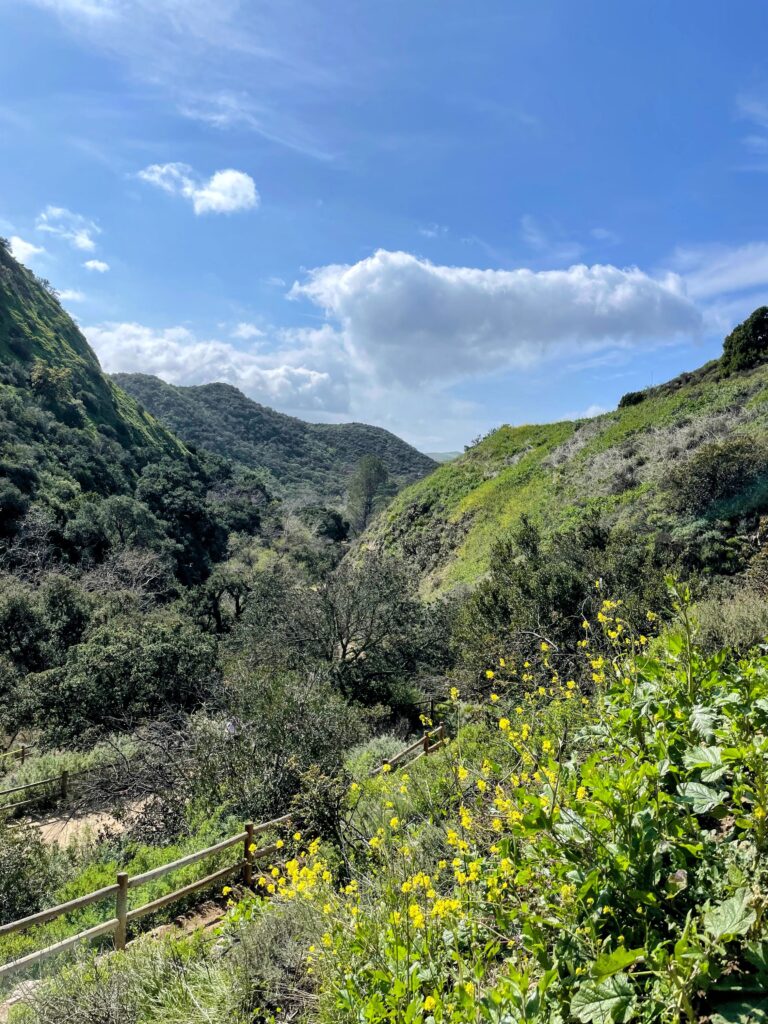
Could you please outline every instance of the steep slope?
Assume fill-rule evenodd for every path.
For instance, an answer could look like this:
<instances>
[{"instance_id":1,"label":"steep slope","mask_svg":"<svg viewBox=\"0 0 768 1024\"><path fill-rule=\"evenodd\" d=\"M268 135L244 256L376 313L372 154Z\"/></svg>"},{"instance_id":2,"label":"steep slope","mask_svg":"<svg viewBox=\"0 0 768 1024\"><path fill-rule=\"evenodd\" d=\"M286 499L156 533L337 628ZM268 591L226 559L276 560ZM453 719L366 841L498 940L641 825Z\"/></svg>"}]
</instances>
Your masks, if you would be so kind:
<instances>
[{"instance_id":1,"label":"steep slope","mask_svg":"<svg viewBox=\"0 0 768 1024\"><path fill-rule=\"evenodd\" d=\"M730 529L737 541L746 528L755 529L755 517L768 509L768 463L764 462L768 435L768 366L762 364L733 374L717 359L702 368L647 391L625 396L617 410L595 418L541 425L502 426L461 456L401 493L368 533L369 545L403 554L422 575L424 593L433 594L476 581L488 571L494 542L527 513L546 534L597 513L607 522L667 535L672 549L706 543L715 525L752 515L753 522Z\"/></svg>"},{"instance_id":2,"label":"steep slope","mask_svg":"<svg viewBox=\"0 0 768 1024\"><path fill-rule=\"evenodd\" d=\"M295 502L336 501L343 497L347 482L359 459L370 454L380 457L398 485L410 484L435 468L435 462L386 430L358 423L336 425L307 423L254 402L233 386L221 383L190 387L172 386L155 377L141 374L116 374L114 380L126 391L187 442L236 460L249 467L266 469L278 483L288 499Z\"/></svg>"},{"instance_id":3,"label":"steep slope","mask_svg":"<svg viewBox=\"0 0 768 1024\"><path fill-rule=\"evenodd\" d=\"M165 457L186 467L191 457L181 442L103 374L93 350L47 284L15 261L4 244L0 244L0 535L11 535L32 501L43 505L60 522L66 518L65 505L71 510L85 494L109 495L131 493L142 468Z\"/></svg>"}]
</instances>

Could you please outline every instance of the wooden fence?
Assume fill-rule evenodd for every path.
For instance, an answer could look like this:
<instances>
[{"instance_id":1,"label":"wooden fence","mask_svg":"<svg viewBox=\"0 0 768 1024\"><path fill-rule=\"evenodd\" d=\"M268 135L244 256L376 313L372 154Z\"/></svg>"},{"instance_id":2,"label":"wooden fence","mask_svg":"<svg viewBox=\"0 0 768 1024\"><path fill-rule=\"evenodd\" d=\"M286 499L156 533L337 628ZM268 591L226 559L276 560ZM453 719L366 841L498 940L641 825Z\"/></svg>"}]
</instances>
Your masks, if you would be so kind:
<instances>
[{"instance_id":1,"label":"wooden fence","mask_svg":"<svg viewBox=\"0 0 768 1024\"><path fill-rule=\"evenodd\" d=\"M0 925L0 939L79 910L106 899L114 899L114 917L47 947L0 966L0 980L14 972L71 949L79 943L113 934L116 950L124 949L127 941L128 926L133 922L195 892L222 882L240 873L244 884L250 887L252 883L253 866L256 862L273 856L278 850L277 844L255 849L254 837L268 830L288 823L292 815L288 815L257 825L250 823L239 833L202 850L183 856L175 861L134 876L119 872L115 883L90 893L8 924ZM222 853L242 843L244 853L236 862L132 910L128 909L128 895L131 890L195 863ZM439 749L447 742L444 726L440 725L394 756L374 771L373 776L385 770L393 770L409 759L414 761ZM55 780L48 779L32 785L41 785Z\"/></svg>"},{"instance_id":2,"label":"wooden fence","mask_svg":"<svg viewBox=\"0 0 768 1024\"><path fill-rule=\"evenodd\" d=\"M29 752L33 746L29 744L23 744L16 748L0 753L0 771L4 772L7 770L11 760L19 760L23 765Z\"/></svg>"},{"instance_id":3,"label":"wooden fence","mask_svg":"<svg viewBox=\"0 0 768 1024\"><path fill-rule=\"evenodd\" d=\"M114 884L0 927L0 938L17 933L83 908L102 900L114 898L115 913L113 917L85 931L80 932L46 948L33 952L0 967L0 979L16 971L73 948L78 943L113 933L116 949L124 949L127 941L128 926L134 921L200 890L219 883L240 873L245 884L251 886L254 863L272 856L279 848L275 845L254 849L254 837L265 831L289 823L290 815L257 825L247 824L243 831L202 850L182 857L175 861L134 876L120 872ZM129 891L187 866L222 853L241 844L244 852L237 861L189 884L132 910L127 909Z\"/></svg>"},{"instance_id":4,"label":"wooden fence","mask_svg":"<svg viewBox=\"0 0 768 1024\"><path fill-rule=\"evenodd\" d=\"M446 742L446 727L442 724L427 732L418 740L386 761L370 774L375 775L395 769L408 759L415 761L440 749ZM416 757L411 756L419 751Z\"/></svg>"}]
</instances>

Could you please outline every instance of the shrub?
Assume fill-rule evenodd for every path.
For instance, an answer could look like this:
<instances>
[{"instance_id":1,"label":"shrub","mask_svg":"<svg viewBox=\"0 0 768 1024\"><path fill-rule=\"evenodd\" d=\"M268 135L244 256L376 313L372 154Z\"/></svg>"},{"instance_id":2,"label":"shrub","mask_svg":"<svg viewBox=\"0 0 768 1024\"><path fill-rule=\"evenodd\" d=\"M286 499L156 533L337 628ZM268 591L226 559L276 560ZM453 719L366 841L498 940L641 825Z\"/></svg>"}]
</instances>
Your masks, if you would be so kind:
<instances>
[{"instance_id":1,"label":"shrub","mask_svg":"<svg viewBox=\"0 0 768 1024\"><path fill-rule=\"evenodd\" d=\"M765 361L768 351L768 305L757 309L743 322L736 327L725 339L721 361L722 368L727 373L749 369Z\"/></svg>"},{"instance_id":2,"label":"shrub","mask_svg":"<svg viewBox=\"0 0 768 1024\"><path fill-rule=\"evenodd\" d=\"M754 590L743 589L727 597L714 597L696 604L695 612L699 625L699 643L704 651L713 652L728 648L744 654L768 637L768 603L763 595Z\"/></svg>"},{"instance_id":3,"label":"shrub","mask_svg":"<svg viewBox=\"0 0 768 1024\"><path fill-rule=\"evenodd\" d=\"M25 825L10 826L0 820L0 924L20 919L41 909L62 877L62 863L56 855L49 852L33 827Z\"/></svg>"},{"instance_id":4,"label":"shrub","mask_svg":"<svg viewBox=\"0 0 768 1024\"><path fill-rule=\"evenodd\" d=\"M648 394L644 391L631 391L624 394L619 401L618 408L624 408L636 405L642 403L646 398Z\"/></svg>"},{"instance_id":5,"label":"shrub","mask_svg":"<svg viewBox=\"0 0 768 1024\"><path fill-rule=\"evenodd\" d=\"M674 504L681 510L694 515L717 514L723 517L759 510L765 506L768 499L768 445L760 439L741 435L703 445L691 457L675 466L668 472L664 484Z\"/></svg>"}]
</instances>

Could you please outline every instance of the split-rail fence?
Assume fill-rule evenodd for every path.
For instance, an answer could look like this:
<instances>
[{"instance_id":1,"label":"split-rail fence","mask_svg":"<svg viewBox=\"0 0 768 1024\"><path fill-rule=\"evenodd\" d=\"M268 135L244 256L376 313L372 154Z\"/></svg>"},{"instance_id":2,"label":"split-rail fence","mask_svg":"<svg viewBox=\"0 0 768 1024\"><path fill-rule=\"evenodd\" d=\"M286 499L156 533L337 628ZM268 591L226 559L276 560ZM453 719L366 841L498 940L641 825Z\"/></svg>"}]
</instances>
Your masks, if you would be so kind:
<instances>
[{"instance_id":1,"label":"split-rail fence","mask_svg":"<svg viewBox=\"0 0 768 1024\"><path fill-rule=\"evenodd\" d=\"M105 921L47 947L0 966L0 981L12 973L69 950L80 943L113 934L115 949L122 950L126 945L129 925L140 918L157 911L196 892L240 875L244 885L251 887L254 864L274 856L279 848L275 843L258 849L253 841L257 835L290 823L291 814L260 824L247 823L241 832L204 849L184 856L170 863L133 876L123 872L118 873L115 883L57 906L43 910L22 919L0 926L0 939L45 923L103 900L114 899L114 915ZM242 856L236 861L176 890L134 909L129 909L129 891L202 860L219 855L236 846L242 846ZM446 743L445 726L440 725L403 750L399 752L374 771L374 775L386 770L394 770L402 764L433 753Z\"/></svg>"}]
</instances>

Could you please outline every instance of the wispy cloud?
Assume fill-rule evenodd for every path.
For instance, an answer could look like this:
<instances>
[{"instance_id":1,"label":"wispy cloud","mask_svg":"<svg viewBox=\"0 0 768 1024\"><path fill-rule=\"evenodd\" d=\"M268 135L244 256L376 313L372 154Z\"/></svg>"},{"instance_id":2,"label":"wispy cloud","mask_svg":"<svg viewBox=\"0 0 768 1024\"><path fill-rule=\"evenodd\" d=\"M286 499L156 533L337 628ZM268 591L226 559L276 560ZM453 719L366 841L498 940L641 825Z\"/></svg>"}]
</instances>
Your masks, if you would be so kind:
<instances>
[{"instance_id":1,"label":"wispy cloud","mask_svg":"<svg viewBox=\"0 0 768 1024\"><path fill-rule=\"evenodd\" d=\"M688 294L696 299L707 300L727 294L742 292L768 286L768 242L757 241L738 246L711 245L679 248L673 256L673 264L685 280Z\"/></svg>"},{"instance_id":2,"label":"wispy cloud","mask_svg":"<svg viewBox=\"0 0 768 1024\"><path fill-rule=\"evenodd\" d=\"M231 336L240 340L251 340L255 338L260 338L265 337L265 332L254 324L247 322L240 322L231 330Z\"/></svg>"},{"instance_id":3,"label":"wispy cloud","mask_svg":"<svg viewBox=\"0 0 768 1024\"><path fill-rule=\"evenodd\" d=\"M741 138L741 142L750 159L740 169L750 171L768 171L768 91L763 90L758 92L744 93L738 96L736 102L736 112L738 118L751 123L753 130Z\"/></svg>"},{"instance_id":4,"label":"wispy cloud","mask_svg":"<svg viewBox=\"0 0 768 1024\"><path fill-rule=\"evenodd\" d=\"M584 253L584 246L578 242L561 237L560 231L545 229L536 218L526 213L520 220L520 234L523 241L540 256L548 260L558 262L569 262L577 259Z\"/></svg>"},{"instance_id":5,"label":"wispy cloud","mask_svg":"<svg viewBox=\"0 0 768 1024\"><path fill-rule=\"evenodd\" d=\"M90 271L102 274L108 272L110 269L110 265L104 261L96 259L92 259L84 262L83 267Z\"/></svg>"},{"instance_id":6,"label":"wispy cloud","mask_svg":"<svg viewBox=\"0 0 768 1024\"><path fill-rule=\"evenodd\" d=\"M316 97L340 90L339 60L334 59L339 44L336 20L323 19L309 0L286 0L279 4L250 4L235 0L25 0L58 15L65 27L92 49L97 48L124 64L135 77L159 89L182 115L218 128L254 132L269 140L318 159L330 159L334 155L317 135L316 122L308 111Z\"/></svg>"},{"instance_id":7,"label":"wispy cloud","mask_svg":"<svg viewBox=\"0 0 768 1024\"><path fill-rule=\"evenodd\" d=\"M429 224L422 225L418 228L419 234L424 237L432 239L444 236L448 233L448 227L437 223L427 223Z\"/></svg>"},{"instance_id":8,"label":"wispy cloud","mask_svg":"<svg viewBox=\"0 0 768 1024\"><path fill-rule=\"evenodd\" d=\"M75 289L61 289L58 293L60 299L64 302L78 302L85 301L86 297L82 291Z\"/></svg>"},{"instance_id":9,"label":"wispy cloud","mask_svg":"<svg viewBox=\"0 0 768 1024\"><path fill-rule=\"evenodd\" d=\"M96 223L79 214L62 207L49 205L39 215L36 222L36 227L38 231L50 234L61 238L69 242L73 247L82 251L93 251L96 247L95 236L99 235L101 230Z\"/></svg>"}]
</instances>

